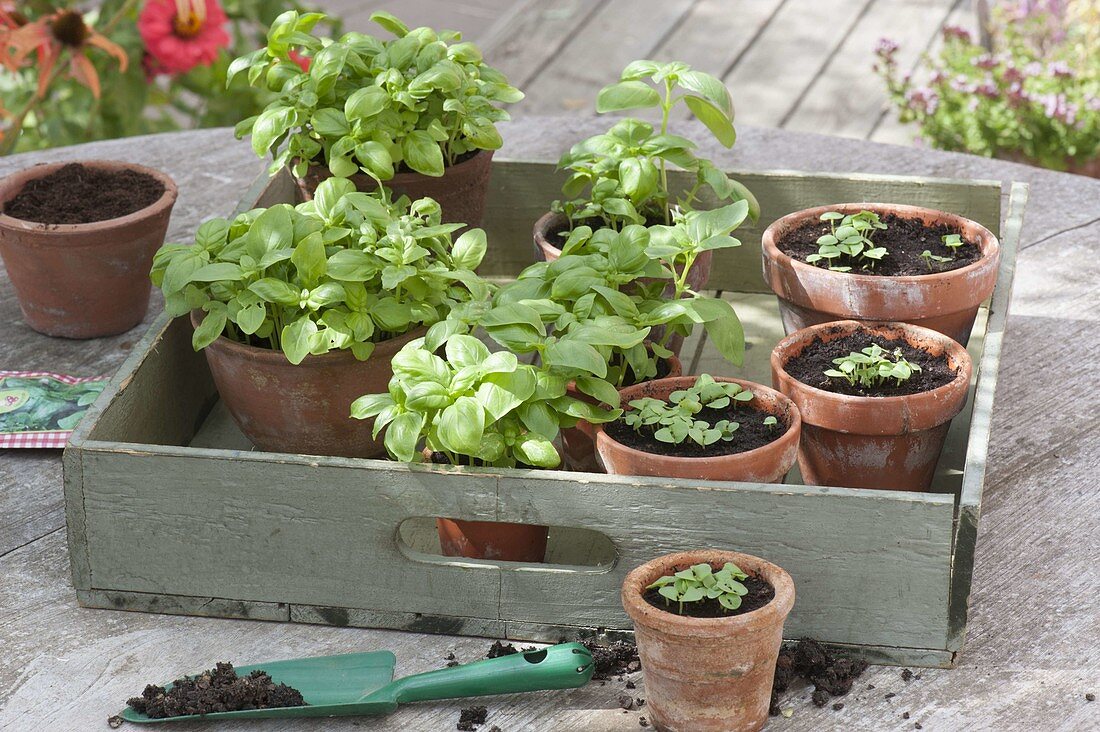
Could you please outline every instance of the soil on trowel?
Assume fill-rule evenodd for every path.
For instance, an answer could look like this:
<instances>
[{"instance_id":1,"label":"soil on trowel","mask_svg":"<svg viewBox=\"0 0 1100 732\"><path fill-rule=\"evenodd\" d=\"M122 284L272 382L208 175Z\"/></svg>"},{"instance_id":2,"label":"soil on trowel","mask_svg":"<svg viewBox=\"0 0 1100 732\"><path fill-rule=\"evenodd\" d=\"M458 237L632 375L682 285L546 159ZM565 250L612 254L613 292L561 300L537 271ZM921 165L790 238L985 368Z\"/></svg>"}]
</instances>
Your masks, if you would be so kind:
<instances>
[{"instance_id":1,"label":"soil on trowel","mask_svg":"<svg viewBox=\"0 0 1100 732\"><path fill-rule=\"evenodd\" d=\"M170 689L152 684L147 686L141 696L129 699L127 703L132 709L153 719L190 715L198 715L245 710L302 706L307 705L300 692L284 684L276 684L266 672L258 670L240 678L230 662L216 664L215 668L193 677L180 678L173 682Z\"/></svg>"},{"instance_id":2,"label":"soil on trowel","mask_svg":"<svg viewBox=\"0 0 1100 732\"><path fill-rule=\"evenodd\" d=\"M623 641L615 641L605 645L591 640L581 641L592 655L594 662L594 671L592 679L598 681L605 681L615 679L622 680L625 674L634 673L641 669L641 665L635 643Z\"/></svg>"},{"instance_id":3,"label":"soil on trowel","mask_svg":"<svg viewBox=\"0 0 1100 732\"><path fill-rule=\"evenodd\" d=\"M825 706L831 698L848 694L857 678L865 671L868 665L865 661L831 653L815 640L806 638L781 649L777 662L771 697L770 715L775 716L780 713L779 695L787 691L796 679L804 678L816 687L812 695L812 702L819 707Z\"/></svg>"},{"instance_id":4,"label":"soil on trowel","mask_svg":"<svg viewBox=\"0 0 1100 732\"><path fill-rule=\"evenodd\" d=\"M518 653L531 651L536 649L535 645L517 649L514 644L502 642L498 640L493 643L486 655L486 658L491 659L511 655Z\"/></svg>"},{"instance_id":5,"label":"soil on trowel","mask_svg":"<svg viewBox=\"0 0 1100 732\"><path fill-rule=\"evenodd\" d=\"M49 224L84 224L117 218L136 212L153 204L165 193L164 185L153 176L134 170L102 170L71 163L46 176L27 182L19 193L4 205L3 211L6 215L26 221Z\"/></svg>"},{"instance_id":6,"label":"soil on trowel","mask_svg":"<svg viewBox=\"0 0 1100 732\"><path fill-rule=\"evenodd\" d=\"M679 615L700 618L710 618L731 617L747 613L765 606L774 598L775 592L770 583L755 574L741 581L748 591L741 599L741 604L736 610L730 610L721 605L717 599L705 599L701 601L683 603L682 611L679 604L659 594L658 588L647 589L643 595L643 599L656 608Z\"/></svg>"}]
</instances>

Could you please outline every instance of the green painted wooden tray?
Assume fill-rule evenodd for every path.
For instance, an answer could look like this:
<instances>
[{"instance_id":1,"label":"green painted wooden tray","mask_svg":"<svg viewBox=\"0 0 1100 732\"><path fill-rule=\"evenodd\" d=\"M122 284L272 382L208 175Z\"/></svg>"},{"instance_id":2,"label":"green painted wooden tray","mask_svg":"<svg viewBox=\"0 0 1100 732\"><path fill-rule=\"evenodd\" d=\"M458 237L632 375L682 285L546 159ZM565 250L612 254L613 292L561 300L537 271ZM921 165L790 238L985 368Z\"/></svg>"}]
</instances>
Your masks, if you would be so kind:
<instances>
[{"instance_id":1,"label":"green painted wooden tray","mask_svg":"<svg viewBox=\"0 0 1100 732\"><path fill-rule=\"evenodd\" d=\"M785 628L789 637L809 636L857 650L873 661L932 666L951 666L963 644L997 370L1027 189L1024 183L948 180L778 173L737 173L761 199L760 225L738 231L743 247L717 253L710 285L732 300L745 323L749 346L744 369L728 366L699 338L683 350L691 371L738 375L769 384L768 353L782 335L776 303L761 279L759 238L766 224L793 210L842 201L882 201L930 206L970 217L999 233L1004 252L997 290L980 315L969 349L978 367L968 408L954 420L931 493L907 493L800 485L796 473L786 485L653 479L564 472L450 468L254 451L220 406L203 354L192 352L189 324L160 317L76 430L65 454L65 496L73 581L82 606L341 625L550 641L631 631L619 601L619 586L628 570L661 553L700 547L729 548L760 555L785 567L797 582L798 600ZM549 162L498 161L494 169L485 225L491 245L482 273L508 278L533 260L531 225L557 193L560 179ZM439 556L431 516L550 524L549 563L540 565L449 559ZM294 186L286 173L258 179L240 204L243 209L294 199Z\"/></svg>"}]
</instances>

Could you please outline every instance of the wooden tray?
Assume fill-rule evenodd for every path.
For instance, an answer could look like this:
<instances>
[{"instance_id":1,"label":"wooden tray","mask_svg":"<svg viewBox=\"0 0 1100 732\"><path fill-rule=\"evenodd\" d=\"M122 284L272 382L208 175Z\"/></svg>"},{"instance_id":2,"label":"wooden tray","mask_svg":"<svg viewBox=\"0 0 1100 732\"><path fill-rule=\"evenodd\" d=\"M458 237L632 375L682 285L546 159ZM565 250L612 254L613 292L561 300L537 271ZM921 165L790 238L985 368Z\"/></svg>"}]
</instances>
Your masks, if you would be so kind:
<instances>
[{"instance_id":1,"label":"wooden tray","mask_svg":"<svg viewBox=\"0 0 1100 732\"><path fill-rule=\"evenodd\" d=\"M1000 233L1003 255L997 289L978 319L969 349L977 368L967 409L954 420L931 493L910 493L799 485L797 470L786 485L686 481L550 471L452 468L254 451L222 409L203 354L191 350L189 324L163 316L155 323L77 429L64 456L66 512L74 586L83 606L194 615L236 617L546 641L631 631L618 592L627 571L658 554L697 547L729 548L760 555L788 569L797 584L798 600L785 628L789 638L808 636L857 650L874 662L949 667L962 648L989 438L990 416L1027 186L987 181L775 173L735 173L761 200L760 225L736 231L744 246L717 252L710 285L732 300L745 325L749 350L742 370L728 365L698 336L684 346L685 362L693 373L731 374L770 384L768 354L782 334L775 298L761 280L759 240L765 225L790 211L847 200L911 203L962 214ZM531 225L557 195L560 177L548 162L495 161L485 226L491 243L482 274L509 278L533 260ZM439 555L431 516L551 524L548 564L531 564L451 559ZM295 200L292 180L284 173L258 179L243 200L242 209Z\"/></svg>"}]
</instances>

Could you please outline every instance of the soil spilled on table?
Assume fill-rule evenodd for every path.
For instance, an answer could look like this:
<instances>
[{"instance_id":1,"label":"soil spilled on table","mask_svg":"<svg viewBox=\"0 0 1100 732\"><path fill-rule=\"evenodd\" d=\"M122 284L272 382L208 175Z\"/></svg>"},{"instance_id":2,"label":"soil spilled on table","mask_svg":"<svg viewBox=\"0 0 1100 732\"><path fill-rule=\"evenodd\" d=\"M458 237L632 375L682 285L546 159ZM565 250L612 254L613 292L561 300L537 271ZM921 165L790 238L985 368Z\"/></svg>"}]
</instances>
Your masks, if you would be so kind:
<instances>
[{"instance_id":1,"label":"soil spilled on table","mask_svg":"<svg viewBox=\"0 0 1100 732\"><path fill-rule=\"evenodd\" d=\"M868 663L864 661L830 653L819 642L805 637L792 646L783 647L778 657L771 698L770 715L775 716L780 713L779 695L787 691L797 678L804 678L816 687L811 698L816 707L824 707L832 697L846 695L850 692L855 680L866 670Z\"/></svg>"},{"instance_id":2,"label":"soil spilled on table","mask_svg":"<svg viewBox=\"0 0 1100 732\"><path fill-rule=\"evenodd\" d=\"M620 419L607 425L605 429L609 437L624 445L645 452L675 457L703 458L735 454L749 451L771 443L786 432L788 425L781 421L774 425L765 425L764 421L770 414L756 410L736 400L726 407L715 409L705 407L696 415L696 419L705 421L712 425L722 420L737 422L739 426L734 432L731 441L720 440L704 447L689 438L679 445L658 441L653 435L661 425L643 425L640 433Z\"/></svg>"},{"instance_id":3,"label":"soil spilled on table","mask_svg":"<svg viewBox=\"0 0 1100 732\"><path fill-rule=\"evenodd\" d=\"M934 356L910 345L903 339L892 340L866 332L856 332L827 342L818 337L784 365L784 370L792 377L805 384L826 391L853 396L873 397L902 396L929 391L949 383L957 377L957 370L950 368L946 354ZM900 348L904 359L919 366L921 370L899 385L893 379L870 389L864 388L857 383L851 386L845 378L824 376L824 371L838 368L833 359L845 358L852 352L858 353L874 343L889 352L892 360L894 350Z\"/></svg>"},{"instance_id":4,"label":"soil spilled on table","mask_svg":"<svg viewBox=\"0 0 1100 732\"><path fill-rule=\"evenodd\" d=\"M29 181L18 194L4 205L4 214L25 221L49 224L84 224L117 218L136 212L153 204L165 193L164 185L153 176L134 170L102 170L71 163L44 177Z\"/></svg>"},{"instance_id":5,"label":"soil spilled on table","mask_svg":"<svg viewBox=\"0 0 1100 732\"><path fill-rule=\"evenodd\" d=\"M771 584L757 575L751 575L741 582L749 592L741 598L741 604L736 610L730 610L721 605L717 599L705 599L701 601L683 603L681 611L679 604L659 594L658 588L647 589L643 595L643 599L654 607L674 614L699 618L712 618L731 617L744 614L765 606L775 597L775 591Z\"/></svg>"},{"instance_id":6,"label":"soil spilled on table","mask_svg":"<svg viewBox=\"0 0 1100 732\"><path fill-rule=\"evenodd\" d=\"M154 719L187 715L202 715L220 712L301 706L307 705L300 692L284 684L276 684L266 672L257 669L245 677L239 677L231 663L225 662L195 677L177 679L169 689L155 685L147 685L141 696L129 699L127 703L134 710Z\"/></svg>"},{"instance_id":7,"label":"soil spilled on table","mask_svg":"<svg viewBox=\"0 0 1100 732\"><path fill-rule=\"evenodd\" d=\"M590 640L584 640L583 644L592 654L594 662L594 671L592 679L596 681L604 681L614 679L623 680L625 674L634 673L642 668L635 643L624 641L614 641L606 645Z\"/></svg>"},{"instance_id":8,"label":"soil spilled on table","mask_svg":"<svg viewBox=\"0 0 1100 732\"><path fill-rule=\"evenodd\" d=\"M473 732L486 723L488 715L488 711L486 706L477 705L461 709L460 714L456 729L462 732Z\"/></svg>"},{"instance_id":9,"label":"soil spilled on table","mask_svg":"<svg viewBox=\"0 0 1100 732\"><path fill-rule=\"evenodd\" d=\"M962 234L960 228L947 224L926 225L920 220L886 213L880 220L889 228L875 232L872 240L875 247L884 247L889 252L871 269L863 270L861 261L845 257L835 260L836 266L852 266L851 274L890 276L920 276L958 269L981 259L981 250L975 243L964 239L964 244L953 253L942 241L943 235ZM780 251L804 263L807 256L818 252L817 238L830 233L829 222L810 221L787 233L776 243ZM954 258L947 262L933 262L931 268L921 256L926 249L936 256Z\"/></svg>"}]
</instances>

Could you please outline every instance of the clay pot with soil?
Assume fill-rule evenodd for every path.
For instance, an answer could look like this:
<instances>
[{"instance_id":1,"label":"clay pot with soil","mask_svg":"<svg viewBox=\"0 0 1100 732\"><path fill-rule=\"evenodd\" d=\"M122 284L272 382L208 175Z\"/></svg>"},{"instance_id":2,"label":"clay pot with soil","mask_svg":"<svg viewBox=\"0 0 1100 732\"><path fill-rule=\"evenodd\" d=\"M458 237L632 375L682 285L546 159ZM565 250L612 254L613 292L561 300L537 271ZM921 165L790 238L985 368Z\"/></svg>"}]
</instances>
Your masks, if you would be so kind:
<instances>
[{"instance_id":1,"label":"clay pot with soil","mask_svg":"<svg viewBox=\"0 0 1100 732\"><path fill-rule=\"evenodd\" d=\"M768 720L770 696L785 620L795 601L795 585L786 571L760 558L729 551L697 550L662 556L629 572L622 587L622 604L633 622L646 687L648 716L658 730L673 732L749 732L761 729ZM653 584L664 578L706 564L714 574L719 572L730 562L742 571L740 605L731 611L717 599L678 603L670 600Z\"/></svg>"},{"instance_id":2,"label":"clay pot with soil","mask_svg":"<svg viewBox=\"0 0 1100 732\"><path fill-rule=\"evenodd\" d=\"M951 420L965 406L972 369L971 358L962 346L937 331L903 323L870 323L843 321L808 327L791 334L779 343L770 355L774 386L798 406L803 423L798 462L805 484L897 490L924 491L930 487ZM913 370L907 378L888 377L863 381L856 375L870 373L868 364L857 364L851 373L843 363L855 353L872 358L885 373L902 375ZM895 372L902 359L908 365Z\"/></svg>"},{"instance_id":3,"label":"clay pot with soil","mask_svg":"<svg viewBox=\"0 0 1100 732\"><path fill-rule=\"evenodd\" d=\"M205 348L204 352L220 396L240 430L261 450L272 452L366 458L381 457L385 451L381 441L372 437L373 422L349 419L351 404L365 391L384 391L392 374L390 362L394 354L408 342L425 334L427 328L420 328L377 344L369 360L359 361L350 350L337 350L319 355L310 355L296 365L289 362L283 352L236 342L222 335ZM191 313L192 324L197 328L203 319L198 311Z\"/></svg>"},{"instance_id":4,"label":"clay pot with soil","mask_svg":"<svg viewBox=\"0 0 1100 732\"><path fill-rule=\"evenodd\" d=\"M580 423L577 427L563 428L561 432L565 466L569 470L584 472L603 472L597 457L594 443L591 434L591 426ZM674 378L682 375L682 363L675 354L658 362L658 378ZM597 400L577 389L574 381L568 383L567 388L567 395L595 405Z\"/></svg>"},{"instance_id":5,"label":"clay pot with soil","mask_svg":"<svg viewBox=\"0 0 1100 732\"><path fill-rule=\"evenodd\" d=\"M433 177L410 170L402 170L384 183L394 198L404 195L414 201L426 197L434 199L442 208L442 221L463 223L470 227L479 227L483 219L494 150L480 150L451 166L446 167L442 176ZM318 184L332 175L325 165L311 164L304 176L296 179L302 200L312 200ZM378 189L378 183L364 173L349 176L358 190L374 194Z\"/></svg>"},{"instance_id":6,"label":"clay pot with soil","mask_svg":"<svg viewBox=\"0 0 1100 732\"><path fill-rule=\"evenodd\" d=\"M966 345L980 304L990 296L996 281L1001 248L997 239L987 228L960 216L922 207L877 203L849 203L812 208L792 213L772 223L762 235L763 277L777 296L787 334L812 325L839 320L904 322L936 330ZM821 220L823 214L857 215L866 211L877 215L886 228L872 233L873 248L885 248L886 254L876 259L843 256L806 262L820 253L819 239L835 231L835 223ZM943 237L957 235L959 245L948 246ZM826 265L850 267L850 271L835 271Z\"/></svg>"},{"instance_id":7,"label":"clay pot with soil","mask_svg":"<svg viewBox=\"0 0 1100 732\"><path fill-rule=\"evenodd\" d=\"M154 255L164 240L177 192L175 183L162 172L131 163L91 160L77 163L44 164L17 172L0 181L0 251L27 324L45 335L82 339L115 335L131 329L144 319L151 293L147 274Z\"/></svg>"},{"instance_id":8,"label":"clay pot with soil","mask_svg":"<svg viewBox=\"0 0 1100 732\"><path fill-rule=\"evenodd\" d=\"M685 391L695 387L700 377L688 376L655 380L620 390L621 404L628 411L616 421L588 428L593 432L600 465L610 474L692 479L774 483L782 482L796 459L801 429L799 410L786 396L763 385L732 378L713 377L715 383L736 385L741 398L724 396L718 407L704 406L690 418L713 426L736 425L725 440L712 433L713 440L705 445L688 436L677 442L670 442L674 437L666 434L660 439L662 423L630 425L631 414L640 423L639 409L631 404L647 399L660 401L672 413L671 394L692 396Z\"/></svg>"}]
</instances>

